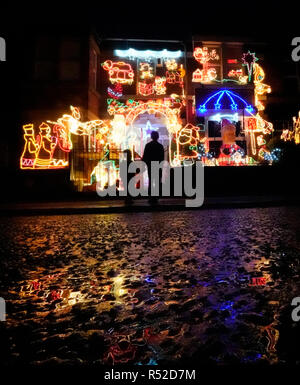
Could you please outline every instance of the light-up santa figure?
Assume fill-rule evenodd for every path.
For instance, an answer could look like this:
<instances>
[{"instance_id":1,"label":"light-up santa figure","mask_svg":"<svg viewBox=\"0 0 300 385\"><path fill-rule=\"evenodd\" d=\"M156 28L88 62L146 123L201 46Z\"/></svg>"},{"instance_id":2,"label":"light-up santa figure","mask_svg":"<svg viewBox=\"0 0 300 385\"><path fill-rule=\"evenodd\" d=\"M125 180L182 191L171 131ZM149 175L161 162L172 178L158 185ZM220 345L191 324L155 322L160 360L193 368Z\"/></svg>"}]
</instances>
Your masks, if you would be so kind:
<instances>
[{"instance_id":1,"label":"light-up santa figure","mask_svg":"<svg viewBox=\"0 0 300 385\"><path fill-rule=\"evenodd\" d=\"M223 166L234 165L239 165L243 162L242 158L244 155L244 150L239 146L235 143L236 137L236 127L230 121L226 119L222 119L221 134L223 143L220 149L220 154L218 160L219 165Z\"/></svg>"}]
</instances>

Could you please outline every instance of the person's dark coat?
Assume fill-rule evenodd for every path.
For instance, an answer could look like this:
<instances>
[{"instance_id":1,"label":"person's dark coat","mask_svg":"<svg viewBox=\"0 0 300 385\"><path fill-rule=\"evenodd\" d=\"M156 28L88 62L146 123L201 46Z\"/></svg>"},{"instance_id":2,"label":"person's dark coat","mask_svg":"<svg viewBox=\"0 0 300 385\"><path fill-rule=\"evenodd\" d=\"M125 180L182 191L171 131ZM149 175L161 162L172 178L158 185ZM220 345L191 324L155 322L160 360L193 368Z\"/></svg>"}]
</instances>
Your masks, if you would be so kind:
<instances>
[{"instance_id":1,"label":"person's dark coat","mask_svg":"<svg viewBox=\"0 0 300 385\"><path fill-rule=\"evenodd\" d=\"M148 168L151 167L151 161L158 161L160 162L164 160L164 149L163 145L156 141L152 141L148 143L147 143L145 147L143 156L142 160L146 163Z\"/></svg>"}]
</instances>

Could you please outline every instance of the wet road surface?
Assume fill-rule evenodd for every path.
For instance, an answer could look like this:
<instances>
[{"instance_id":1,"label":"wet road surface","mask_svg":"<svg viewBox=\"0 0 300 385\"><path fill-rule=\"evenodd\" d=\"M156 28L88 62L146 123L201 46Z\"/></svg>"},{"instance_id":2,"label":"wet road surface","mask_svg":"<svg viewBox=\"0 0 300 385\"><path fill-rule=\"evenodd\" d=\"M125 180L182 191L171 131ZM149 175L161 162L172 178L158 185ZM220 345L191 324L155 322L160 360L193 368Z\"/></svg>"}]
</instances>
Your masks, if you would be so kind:
<instances>
[{"instance_id":1,"label":"wet road surface","mask_svg":"<svg viewBox=\"0 0 300 385\"><path fill-rule=\"evenodd\" d=\"M0 294L7 302L7 321L0 323L0 351L2 363L9 365L100 365L104 363L165 364L176 362L219 365L224 364L300 364L300 352L296 341L300 340L300 324L291 320L292 298L300 296L300 207L277 207L273 208L208 210L181 212L53 216L0 218Z\"/></svg>"}]
</instances>

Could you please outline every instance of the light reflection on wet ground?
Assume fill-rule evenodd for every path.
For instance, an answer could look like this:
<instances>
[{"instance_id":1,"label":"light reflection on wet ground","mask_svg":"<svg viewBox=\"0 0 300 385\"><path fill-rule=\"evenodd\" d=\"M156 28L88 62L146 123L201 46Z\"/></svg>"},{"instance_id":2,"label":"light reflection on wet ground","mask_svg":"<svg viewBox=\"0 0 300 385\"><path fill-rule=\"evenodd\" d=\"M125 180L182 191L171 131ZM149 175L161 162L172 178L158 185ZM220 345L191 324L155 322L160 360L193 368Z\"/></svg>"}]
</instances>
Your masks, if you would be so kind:
<instances>
[{"instance_id":1,"label":"light reflection on wet ground","mask_svg":"<svg viewBox=\"0 0 300 385\"><path fill-rule=\"evenodd\" d=\"M0 324L2 362L12 365L22 364L47 365L51 364L96 365L107 363L163 364L176 361L221 364L252 363L300 363L300 353L295 340L299 339L299 325L291 320L291 299L299 295L300 209L293 207L274 208L211 210L163 213L128 214L5 218L0 218L0 282L0 295L7 300L7 322ZM256 277L265 278L265 284L261 286L252 283Z\"/></svg>"}]
</instances>

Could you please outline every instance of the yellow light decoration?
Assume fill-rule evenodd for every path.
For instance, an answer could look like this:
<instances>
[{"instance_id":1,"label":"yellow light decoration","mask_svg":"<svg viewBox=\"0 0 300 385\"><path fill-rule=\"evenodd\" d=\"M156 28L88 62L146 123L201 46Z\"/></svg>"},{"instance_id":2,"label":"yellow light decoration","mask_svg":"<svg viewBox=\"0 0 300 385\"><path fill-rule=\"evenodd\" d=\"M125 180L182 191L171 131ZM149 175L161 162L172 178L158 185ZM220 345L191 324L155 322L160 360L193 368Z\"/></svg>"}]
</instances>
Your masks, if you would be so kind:
<instances>
[{"instance_id":1,"label":"yellow light decoration","mask_svg":"<svg viewBox=\"0 0 300 385\"><path fill-rule=\"evenodd\" d=\"M91 179L95 175L95 179L98 184L98 188L101 190L108 186L114 185L119 177L119 169L116 168L115 163L114 161L100 161L94 169L90 175Z\"/></svg>"},{"instance_id":2,"label":"yellow light decoration","mask_svg":"<svg viewBox=\"0 0 300 385\"><path fill-rule=\"evenodd\" d=\"M169 71L173 71L177 70L178 66L178 65L175 59L169 59L165 61L166 66L168 70Z\"/></svg>"},{"instance_id":3,"label":"yellow light decoration","mask_svg":"<svg viewBox=\"0 0 300 385\"><path fill-rule=\"evenodd\" d=\"M153 87L157 95L161 95L166 94L166 79L167 78L163 77L156 76L155 78L155 82L154 87Z\"/></svg>"},{"instance_id":4,"label":"yellow light decoration","mask_svg":"<svg viewBox=\"0 0 300 385\"><path fill-rule=\"evenodd\" d=\"M281 135L281 139L285 141L291 140L293 132L293 131L288 130L290 129L287 129L283 130Z\"/></svg>"},{"instance_id":5,"label":"yellow light decoration","mask_svg":"<svg viewBox=\"0 0 300 385\"><path fill-rule=\"evenodd\" d=\"M52 163L53 153L57 143L55 138L50 136L51 129L48 124L43 122L39 127L39 138L38 140L39 144L38 148L36 152L36 157L34 163L34 168L49 168L54 165Z\"/></svg>"},{"instance_id":6,"label":"yellow light decoration","mask_svg":"<svg viewBox=\"0 0 300 385\"><path fill-rule=\"evenodd\" d=\"M125 141L126 136L126 124L124 115L118 114L116 114L111 122L112 130L110 134L109 139L118 146Z\"/></svg>"},{"instance_id":7,"label":"yellow light decoration","mask_svg":"<svg viewBox=\"0 0 300 385\"><path fill-rule=\"evenodd\" d=\"M113 84L117 83L122 84L126 84L130 85L133 83L134 77L134 72L130 64L123 62L114 62L110 60L106 60L102 65L103 69L107 71L108 71L109 77L110 82Z\"/></svg>"},{"instance_id":8,"label":"yellow light decoration","mask_svg":"<svg viewBox=\"0 0 300 385\"><path fill-rule=\"evenodd\" d=\"M300 112L299 110L298 117L299 118L294 117L293 120L294 137L295 143L298 144L300 143Z\"/></svg>"},{"instance_id":9,"label":"yellow light decoration","mask_svg":"<svg viewBox=\"0 0 300 385\"><path fill-rule=\"evenodd\" d=\"M203 70L198 69L193 72L193 76L192 81L195 82L207 83L211 82L217 78L216 68L209 68L209 69Z\"/></svg>"},{"instance_id":10,"label":"yellow light decoration","mask_svg":"<svg viewBox=\"0 0 300 385\"><path fill-rule=\"evenodd\" d=\"M271 93L271 87L268 85L261 82L265 79L265 74L261 66L254 62L253 67L254 81L255 89L254 87L255 100L255 104L257 108L259 111L263 111L265 108L261 101L259 100L259 96L263 95L267 93Z\"/></svg>"},{"instance_id":11,"label":"yellow light decoration","mask_svg":"<svg viewBox=\"0 0 300 385\"><path fill-rule=\"evenodd\" d=\"M23 137L25 142L23 152L20 159L20 168L23 169L30 169L34 168L34 162L36 157L36 153L38 148L37 144L35 140L34 133L33 124L26 124L28 125L23 125L24 135Z\"/></svg>"},{"instance_id":12,"label":"yellow light decoration","mask_svg":"<svg viewBox=\"0 0 300 385\"><path fill-rule=\"evenodd\" d=\"M153 67L148 63L140 63L140 71L141 73L140 78L143 79L149 79L153 78Z\"/></svg>"}]
</instances>

